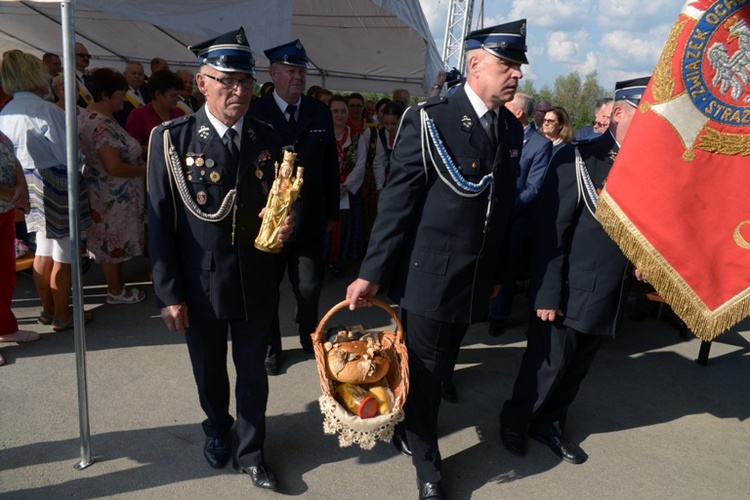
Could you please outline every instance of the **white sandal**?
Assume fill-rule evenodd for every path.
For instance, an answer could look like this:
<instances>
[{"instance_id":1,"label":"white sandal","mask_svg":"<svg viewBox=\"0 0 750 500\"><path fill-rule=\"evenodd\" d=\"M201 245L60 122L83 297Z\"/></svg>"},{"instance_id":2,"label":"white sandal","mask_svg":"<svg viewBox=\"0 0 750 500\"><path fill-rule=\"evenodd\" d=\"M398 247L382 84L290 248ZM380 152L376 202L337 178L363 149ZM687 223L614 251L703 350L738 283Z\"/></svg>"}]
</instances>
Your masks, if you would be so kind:
<instances>
[{"instance_id":1,"label":"white sandal","mask_svg":"<svg viewBox=\"0 0 750 500\"><path fill-rule=\"evenodd\" d=\"M145 293L134 287L123 287L121 293L116 295L107 292L107 304L113 305L120 304L133 304L141 302L145 299ZM125 296L129 289L131 293L129 297Z\"/></svg>"}]
</instances>

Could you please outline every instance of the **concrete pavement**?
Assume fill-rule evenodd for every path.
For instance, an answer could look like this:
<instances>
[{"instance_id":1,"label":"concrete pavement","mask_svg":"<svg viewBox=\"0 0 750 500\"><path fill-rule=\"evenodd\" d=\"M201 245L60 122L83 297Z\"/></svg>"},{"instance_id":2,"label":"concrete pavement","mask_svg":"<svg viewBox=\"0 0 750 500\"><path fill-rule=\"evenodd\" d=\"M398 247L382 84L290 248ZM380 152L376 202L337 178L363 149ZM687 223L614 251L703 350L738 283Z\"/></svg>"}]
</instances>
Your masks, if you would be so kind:
<instances>
[{"instance_id":1,"label":"concrete pavement","mask_svg":"<svg viewBox=\"0 0 750 500\"><path fill-rule=\"evenodd\" d=\"M31 276L19 273L13 308L22 326L43 333L41 341L27 344L0 344L7 363L0 368L0 497L18 499L77 498L188 499L283 498L338 499L417 498L415 472L409 461L384 442L367 452L355 447L339 448L336 437L324 435L317 400L320 392L314 360L300 350L292 319L294 304L287 284L282 291L282 332L286 355L282 374L270 378L266 457L281 479L284 492L274 493L254 489L248 478L227 470L214 471L202 457L202 419L183 337L167 331L155 309L146 258L125 264L126 280L142 284L149 298L138 305L106 305L102 274L96 264L84 278L86 305L96 317L86 328L88 384L92 453L97 462L80 472L73 467L80 457L76 373L72 331L57 333L34 322L40 310ZM604 498L725 499L750 498L750 324L746 321L714 342L707 368L695 364L699 340L682 341L672 327L656 319L627 323L620 338L606 340L570 412L568 430L571 439L579 441L591 458L581 466L562 463L547 449L533 441L526 457L511 456L499 442L498 412L505 398L509 397L525 343L523 301L517 296L514 324L502 338L488 337L486 322L473 326L466 337L454 378L461 402L442 405L440 423L446 489L450 499L600 499ZM321 314L344 297L344 289L356 271L349 265L349 277L325 282ZM341 317L341 323L377 327L390 320L385 313L372 309Z\"/></svg>"}]
</instances>

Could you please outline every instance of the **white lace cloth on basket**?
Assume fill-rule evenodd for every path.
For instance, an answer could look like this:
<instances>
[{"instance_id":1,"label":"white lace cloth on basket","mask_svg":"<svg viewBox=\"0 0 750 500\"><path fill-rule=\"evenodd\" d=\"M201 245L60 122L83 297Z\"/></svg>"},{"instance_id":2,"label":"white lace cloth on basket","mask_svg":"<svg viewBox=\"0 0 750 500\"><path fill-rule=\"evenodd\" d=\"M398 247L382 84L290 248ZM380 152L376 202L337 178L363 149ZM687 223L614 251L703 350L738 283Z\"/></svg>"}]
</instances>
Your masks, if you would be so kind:
<instances>
[{"instance_id":1,"label":"white lace cloth on basket","mask_svg":"<svg viewBox=\"0 0 750 500\"><path fill-rule=\"evenodd\" d=\"M404 413L401 408L389 414L366 419L359 418L349 413L331 396L322 395L319 399L321 412L324 416L324 433L328 435L339 434L339 445L344 448L356 443L364 450L370 450L375 446L377 439L386 442L391 440L396 424L404 420Z\"/></svg>"}]
</instances>

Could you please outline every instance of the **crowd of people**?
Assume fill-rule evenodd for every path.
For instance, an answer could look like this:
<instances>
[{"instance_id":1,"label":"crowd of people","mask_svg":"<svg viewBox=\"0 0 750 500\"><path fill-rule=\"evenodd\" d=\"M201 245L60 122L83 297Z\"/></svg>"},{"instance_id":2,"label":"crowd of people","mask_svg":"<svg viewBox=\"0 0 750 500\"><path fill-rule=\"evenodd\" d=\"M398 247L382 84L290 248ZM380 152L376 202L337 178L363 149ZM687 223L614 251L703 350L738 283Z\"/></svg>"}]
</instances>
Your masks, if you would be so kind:
<instances>
[{"instance_id":1,"label":"crowd of people","mask_svg":"<svg viewBox=\"0 0 750 500\"><path fill-rule=\"evenodd\" d=\"M513 393L501 413L501 441L513 454L525 454L527 434L570 463L583 463L586 453L564 437L565 415L602 339L616 328L626 261L592 216L592 193L580 193L581 158L591 185L600 190L644 88L644 80L617 83L614 97L597 101L593 125L574 131L566 109L516 91L526 59L525 19L473 32L467 36L467 75L439 72L429 100L413 107L408 90L395 89L391 98L374 102L357 93L341 94L306 84L307 53L299 40L265 50L271 81L261 86L256 97L255 63L242 28L189 48L198 59L198 72L171 71L163 58L153 58L148 79L141 63L129 62L122 73L108 68L88 69L91 57L84 43L75 44L79 145L80 226L88 255L102 267L109 305L135 304L145 299L146 292L123 282L123 263L146 254L151 258L155 297L167 329L185 334L201 406L206 414L204 456L211 467L223 468L229 461L257 487L277 490L280 482L263 456L268 375L277 375L283 365L278 288L286 274L294 293L300 346L310 354L324 276L343 277L342 262L362 263L346 294L352 309L366 305L383 288L400 306L407 337L411 390L405 408L407 417L394 436L395 447L411 457L417 472L420 499L445 499L437 430L439 400L459 401L452 377L462 340L470 324L489 319L489 335L503 335L519 280L531 274L529 343ZM73 328L69 229L63 92L60 57L46 53L42 59L15 49L4 54L0 74L4 91L12 96L0 111L0 265L10 277L16 209L24 213L26 225L37 241L32 275L42 306L37 322L60 332ZM291 149L305 174L292 212L272 229L284 243L279 253L267 253L254 246L267 201L274 195L282 148ZM11 308L15 279L0 285L0 342L38 341L39 333L19 329ZM237 373L235 417L229 410L228 337ZM592 301L607 304L596 317L585 314ZM610 263L603 269L590 263L600 257ZM598 251L582 247L599 240Z\"/></svg>"}]
</instances>

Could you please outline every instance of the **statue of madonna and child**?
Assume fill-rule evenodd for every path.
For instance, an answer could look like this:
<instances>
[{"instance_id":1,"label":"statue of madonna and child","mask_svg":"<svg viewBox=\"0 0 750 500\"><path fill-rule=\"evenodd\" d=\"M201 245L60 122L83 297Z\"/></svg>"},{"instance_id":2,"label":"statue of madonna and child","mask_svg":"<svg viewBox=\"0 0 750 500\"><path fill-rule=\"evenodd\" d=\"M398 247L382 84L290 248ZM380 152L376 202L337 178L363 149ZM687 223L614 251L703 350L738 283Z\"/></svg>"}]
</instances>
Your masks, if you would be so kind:
<instances>
[{"instance_id":1,"label":"statue of madonna and child","mask_svg":"<svg viewBox=\"0 0 750 500\"><path fill-rule=\"evenodd\" d=\"M296 177L292 176L297 154L289 150L284 150L283 160L280 167L276 162L276 172L274 181L268 195L267 203L259 233L253 245L259 250L270 253L280 253L284 244L278 239L278 230L289 213L292 205L299 195L303 182L304 167L298 166Z\"/></svg>"}]
</instances>

